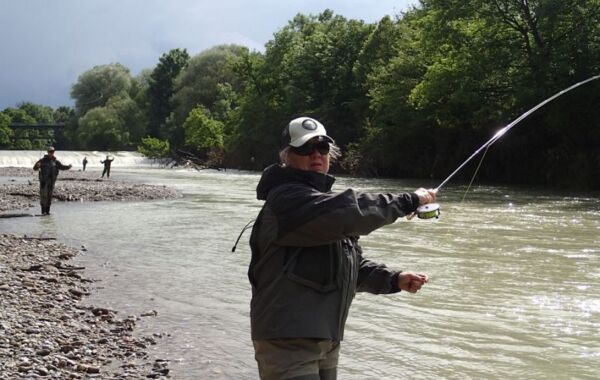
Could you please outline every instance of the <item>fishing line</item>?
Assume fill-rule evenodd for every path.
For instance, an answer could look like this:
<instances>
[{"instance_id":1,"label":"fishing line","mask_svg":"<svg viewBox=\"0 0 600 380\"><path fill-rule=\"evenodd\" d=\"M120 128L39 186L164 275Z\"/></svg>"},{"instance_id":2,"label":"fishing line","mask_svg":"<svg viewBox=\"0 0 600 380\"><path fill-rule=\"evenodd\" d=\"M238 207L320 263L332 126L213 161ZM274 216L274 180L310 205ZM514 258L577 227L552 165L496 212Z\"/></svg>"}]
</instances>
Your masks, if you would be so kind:
<instances>
[{"instance_id":1,"label":"fishing line","mask_svg":"<svg viewBox=\"0 0 600 380\"><path fill-rule=\"evenodd\" d=\"M438 191L455 175L472 159L480 153L484 148L486 152L488 148L521 121L534 112L551 101L568 92L580 86L589 82L600 78L600 75L596 75L585 80L579 82L557 93L538 104L501 129L490 139L479 148L470 156L439 185L435 190ZM439 217L440 211L440 207L438 203L433 203L417 207L417 216L422 219L427 219L435 217Z\"/></svg>"},{"instance_id":2,"label":"fishing line","mask_svg":"<svg viewBox=\"0 0 600 380\"><path fill-rule=\"evenodd\" d=\"M252 228L254 223L257 220L255 219L254 219L250 221L244 226L235 242L234 246L232 247L231 252L235 252L235 251L240 240L243 234L247 229Z\"/></svg>"},{"instance_id":3,"label":"fishing line","mask_svg":"<svg viewBox=\"0 0 600 380\"><path fill-rule=\"evenodd\" d=\"M461 204L463 202L466 196L466 195L470 189L473 182L479 170L487 152L489 148L489 145L484 152L473 175L465 192L461 200Z\"/></svg>"}]
</instances>

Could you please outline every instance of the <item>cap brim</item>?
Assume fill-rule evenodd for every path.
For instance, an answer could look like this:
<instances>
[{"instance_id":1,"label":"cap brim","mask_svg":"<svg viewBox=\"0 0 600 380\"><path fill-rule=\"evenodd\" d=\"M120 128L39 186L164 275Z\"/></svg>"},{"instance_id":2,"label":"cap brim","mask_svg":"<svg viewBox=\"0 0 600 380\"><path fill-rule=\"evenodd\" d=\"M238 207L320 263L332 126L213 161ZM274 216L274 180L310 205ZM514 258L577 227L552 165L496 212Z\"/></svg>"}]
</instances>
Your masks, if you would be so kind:
<instances>
[{"instance_id":1,"label":"cap brim","mask_svg":"<svg viewBox=\"0 0 600 380\"><path fill-rule=\"evenodd\" d=\"M295 140L290 142L289 145L293 147L299 147L303 145L310 140L316 137L322 137L327 140L331 143L335 143L335 141L330 137L329 136L318 133L313 133L315 134L306 134Z\"/></svg>"}]
</instances>

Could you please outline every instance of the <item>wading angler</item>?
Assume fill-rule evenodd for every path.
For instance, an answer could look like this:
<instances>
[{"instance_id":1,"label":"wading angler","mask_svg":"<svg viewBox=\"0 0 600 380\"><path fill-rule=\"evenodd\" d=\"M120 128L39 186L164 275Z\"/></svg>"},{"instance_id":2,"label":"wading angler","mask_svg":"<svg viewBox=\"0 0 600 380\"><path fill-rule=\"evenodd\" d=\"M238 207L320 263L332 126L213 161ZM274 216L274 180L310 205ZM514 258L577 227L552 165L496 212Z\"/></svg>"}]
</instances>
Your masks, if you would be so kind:
<instances>
[{"instance_id":1,"label":"wading angler","mask_svg":"<svg viewBox=\"0 0 600 380\"><path fill-rule=\"evenodd\" d=\"M49 147L46 155L35 163L33 170L39 171L40 195L41 215L49 215L53 192L55 183L60 170L69 170L73 165L64 165L56 159L54 147Z\"/></svg>"},{"instance_id":2,"label":"wading angler","mask_svg":"<svg viewBox=\"0 0 600 380\"><path fill-rule=\"evenodd\" d=\"M248 275L252 286L251 315L252 338L261 379L336 379L339 352L350 305L357 291L379 294L397 293L402 290L415 293L429 280L426 274L394 270L365 258L358 238L415 211L418 206L434 202L436 197L435 191L422 189L409 193L367 193L349 189L342 192L331 192L335 178L328 174L331 160L338 158L340 151L319 121L308 117L293 119L284 129L279 163L266 168L257 187L257 197L265 202L254 224L250 240L252 255Z\"/></svg>"}]
</instances>

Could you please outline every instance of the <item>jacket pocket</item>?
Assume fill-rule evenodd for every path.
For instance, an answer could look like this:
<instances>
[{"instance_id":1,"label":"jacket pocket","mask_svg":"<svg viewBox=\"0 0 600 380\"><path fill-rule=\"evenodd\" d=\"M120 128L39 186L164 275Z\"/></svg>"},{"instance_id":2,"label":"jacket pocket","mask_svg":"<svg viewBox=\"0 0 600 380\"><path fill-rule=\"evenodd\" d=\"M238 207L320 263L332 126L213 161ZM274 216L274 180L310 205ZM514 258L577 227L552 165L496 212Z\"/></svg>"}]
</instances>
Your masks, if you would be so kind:
<instances>
[{"instance_id":1,"label":"jacket pocket","mask_svg":"<svg viewBox=\"0 0 600 380\"><path fill-rule=\"evenodd\" d=\"M338 263L335 252L331 245L326 245L317 247L301 248L289 248L288 257L284 271L287 278L291 281L317 291L325 293L334 291L338 289L336 278L338 270Z\"/></svg>"}]
</instances>

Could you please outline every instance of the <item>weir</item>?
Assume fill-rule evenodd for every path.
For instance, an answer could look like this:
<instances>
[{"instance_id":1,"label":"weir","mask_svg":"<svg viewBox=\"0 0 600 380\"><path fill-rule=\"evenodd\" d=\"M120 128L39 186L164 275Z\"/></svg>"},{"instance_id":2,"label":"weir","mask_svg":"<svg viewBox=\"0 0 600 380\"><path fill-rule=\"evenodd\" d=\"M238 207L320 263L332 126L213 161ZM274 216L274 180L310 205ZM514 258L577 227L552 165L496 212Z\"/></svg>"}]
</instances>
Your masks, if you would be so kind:
<instances>
[{"instance_id":1,"label":"weir","mask_svg":"<svg viewBox=\"0 0 600 380\"><path fill-rule=\"evenodd\" d=\"M64 165L72 164L74 170L81 169L84 156L88 159L87 168L100 168L104 166L99 162L104 160L108 154L113 157L112 167L135 167L156 165L158 161L148 158L137 152L123 151L112 152L92 151L63 151L57 150L55 154L56 158ZM47 152L43 150L0 150L0 167L33 167L36 161L43 157Z\"/></svg>"}]
</instances>

